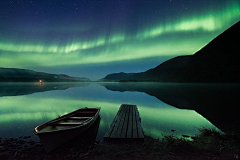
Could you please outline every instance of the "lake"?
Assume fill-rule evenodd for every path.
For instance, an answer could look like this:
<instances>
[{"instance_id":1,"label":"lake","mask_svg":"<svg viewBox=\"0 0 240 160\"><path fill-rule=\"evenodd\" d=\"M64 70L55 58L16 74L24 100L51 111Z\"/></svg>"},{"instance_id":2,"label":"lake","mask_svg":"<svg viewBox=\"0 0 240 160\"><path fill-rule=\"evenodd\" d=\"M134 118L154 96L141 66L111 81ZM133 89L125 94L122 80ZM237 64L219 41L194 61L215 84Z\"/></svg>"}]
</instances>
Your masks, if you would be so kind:
<instances>
[{"instance_id":1,"label":"lake","mask_svg":"<svg viewBox=\"0 0 240 160\"><path fill-rule=\"evenodd\" d=\"M238 131L239 118L237 116L237 107L235 104L239 102L238 98L240 89L239 85L231 84L227 85L219 84L186 84L164 83L40 83L0 83L1 90L0 93L0 137L6 138L33 135L33 130L36 126L62 115L83 107L101 107L100 116L101 118L96 139L100 141L111 124L121 104L133 104L137 105L142 120L141 124L145 134L157 138L162 138L162 135L174 134L176 136L186 135L193 136L198 133L198 127L212 127L217 128L223 131ZM34 140L39 140L37 136L33 136ZM173 134L172 129L176 130Z\"/></svg>"}]
</instances>

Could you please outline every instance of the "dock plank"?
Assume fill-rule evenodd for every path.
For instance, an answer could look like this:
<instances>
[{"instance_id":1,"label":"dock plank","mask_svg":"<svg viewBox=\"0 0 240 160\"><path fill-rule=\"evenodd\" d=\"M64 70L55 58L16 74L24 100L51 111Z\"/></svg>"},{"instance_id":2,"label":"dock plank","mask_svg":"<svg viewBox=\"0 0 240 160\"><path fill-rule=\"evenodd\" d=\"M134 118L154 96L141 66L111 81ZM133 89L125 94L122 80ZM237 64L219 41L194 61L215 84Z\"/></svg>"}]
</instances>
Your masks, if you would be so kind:
<instances>
[{"instance_id":1,"label":"dock plank","mask_svg":"<svg viewBox=\"0 0 240 160\"><path fill-rule=\"evenodd\" d=\"M130 108L129 115L128 127L127 132L127 138L132 138L132 117L133 119L132 115L133 107L128 107Z\"/></svg>"},{"instance_id":2,"label":"dock plank","mask_svg":"<svg viewBox=\"0 0 240 160\"><path fill-rule=\"evenodd\" d=\"M124 123L125 123L125 119L127 116L127 112L128 114L127 110L127 106L122 106L122 113L123 111L122 115L123 114L120 120L118 121L120 122L118 128L118 129L115 135L115 138L120 138L121 136L122 131Z\"/></svg>"},{"instance_id":3,"label":"dock plank","mask_svg":"<svg viewBox=\"0 0 240 160\"><path fill-rule=\"evenodd\" d=\"M119 109L120 113L120 115L119 115L115 124L115 126L110 136L110 138L116 138L116 134L119 127L121 121L123 117L125 112L124 113L124 108L126 107L122 107L120 111Z\"/></svg>"},{"instance_id":4,"label":"dock plank","mask_svg":"<svg viewBox=\"0 0 240 160\"><path fill-rule=\"evenodd\" d=\"M127 130L129 118L128 114L126 114L123 126L122 131L120 135L120 138L125 138L127 134ZM129 113L130 109L131 108L126 106L126 112Z\"/></svg>"},{"instance_id":5,"label":"dock plank","mask_svg":"<svg viewBox=\"0 0 240 160\"><path fill-rule=\"evenodd\" d=\"M133 133L133 138L138 138L138 134L137 125L137 121L136 123L137 119L136 116L137 112L136 114L137 110L136 106L133 106L133 123L132 121L133 125L133 131L132 135Z\"/></svg>"},{"instance_id":6,"label":"dock plank","mask_svg":"<svg viewBox=\"0 0 240 160\"><path fill-rule=\"evenodd\" d=\"M132 140L144 140L144 136L143 129L142 129L139 117L139 113L136 105L134 105L122 104L120 107L118 112L105 135L104 136L104 140L121 140L125 139Z\"/></svg>"}]
</instances>

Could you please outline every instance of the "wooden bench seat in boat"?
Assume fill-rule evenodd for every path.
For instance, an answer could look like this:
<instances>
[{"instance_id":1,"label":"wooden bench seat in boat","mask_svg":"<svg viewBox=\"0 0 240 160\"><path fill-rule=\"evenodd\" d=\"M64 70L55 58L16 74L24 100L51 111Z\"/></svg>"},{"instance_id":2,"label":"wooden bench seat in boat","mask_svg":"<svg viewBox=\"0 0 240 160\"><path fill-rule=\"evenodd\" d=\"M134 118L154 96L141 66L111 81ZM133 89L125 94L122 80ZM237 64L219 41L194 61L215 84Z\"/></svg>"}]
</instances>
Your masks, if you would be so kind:
<instances>
[{"instance_id":1,"label":"wooden bench seat in boat","mask_svg":"<svg viewBox=\"0 0 240 160\"><path fill-rule=\"evenodd\" d=\"M71 120L82 120L91 118L93 117L69 117L66 119Z\"/></svg>"},{"instance_id":2,"label":"wooden bench seat in boat","mask_svg":"<svg viewBox=\"0 0 240 160\"><path fill-rule=\"evenodd\" d=\"M82 124L82 122L80 123L67 123L61 122L59 123L53 123L48 125L53 126L77 126Z\"/></svg>"}]
</instances>

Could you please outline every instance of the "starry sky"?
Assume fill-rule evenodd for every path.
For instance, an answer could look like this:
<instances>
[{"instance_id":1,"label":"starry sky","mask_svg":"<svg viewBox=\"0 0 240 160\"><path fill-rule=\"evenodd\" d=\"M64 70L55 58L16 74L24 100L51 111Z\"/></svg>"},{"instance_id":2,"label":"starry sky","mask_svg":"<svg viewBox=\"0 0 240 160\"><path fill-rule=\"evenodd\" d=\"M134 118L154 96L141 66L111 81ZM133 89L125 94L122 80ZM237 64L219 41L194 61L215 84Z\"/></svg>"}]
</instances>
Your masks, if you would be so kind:
<instances>
[{"instance_id":1,"label":"starry sky","mask_svg":"<svg viewBox=\"0 0 240 160\"><path fill-rule=\"evenodd\" d=\"M113 0L23 0L1 0L0 5L0 67L29 69L51 73L56 73L67 74L71 76L89 77L92 81L105 77L107 74L117 72L140 72L152 68L169 59L181 55L192 55L203 47L225 30L240 20L240 0Z\"/></svg>"}]
</instances>

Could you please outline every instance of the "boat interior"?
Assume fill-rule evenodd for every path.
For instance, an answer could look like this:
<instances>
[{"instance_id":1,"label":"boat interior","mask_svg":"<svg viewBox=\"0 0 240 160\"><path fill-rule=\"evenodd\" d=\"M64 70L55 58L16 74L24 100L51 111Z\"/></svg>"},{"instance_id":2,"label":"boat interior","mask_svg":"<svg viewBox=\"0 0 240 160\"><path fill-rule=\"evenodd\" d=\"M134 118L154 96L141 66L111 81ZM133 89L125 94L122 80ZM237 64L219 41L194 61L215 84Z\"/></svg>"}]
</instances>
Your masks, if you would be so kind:
<instances>
[{"instance_id":1,"label":"boat interior","mask_svg":"<svg viewBox=\"0 0 240 160\"><path fill-rule=\"evenodd\" d=\"M48 132L53 131L62 130L79 126L83 125L90 121L96 114L98 111L98 109L80 109L80 110L73 112L70 114L65 115L57 118L51 121L39 126L36 128L38 133Z\"/></svg>"}]
</instances>

